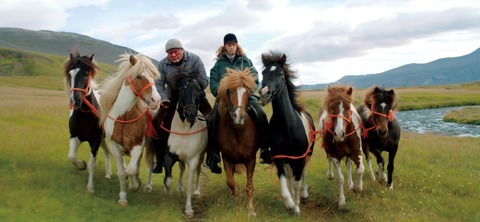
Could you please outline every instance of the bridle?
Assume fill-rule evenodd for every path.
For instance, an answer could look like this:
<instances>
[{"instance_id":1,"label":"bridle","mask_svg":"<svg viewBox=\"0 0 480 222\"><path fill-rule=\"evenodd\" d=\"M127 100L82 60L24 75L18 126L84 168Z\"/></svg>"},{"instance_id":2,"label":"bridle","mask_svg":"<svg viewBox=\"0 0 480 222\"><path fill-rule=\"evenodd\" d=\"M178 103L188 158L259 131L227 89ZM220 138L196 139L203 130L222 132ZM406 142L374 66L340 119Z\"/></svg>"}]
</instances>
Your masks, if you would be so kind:
<instances>
[{"instance_id":1,"label":"bridle","mask_svg":"<svg viewBox=\"0 0 480 222\"><path fill-rule=\"evenodd\" d=\"M72 93L74 91L78 91L83 92L83 96L82 100L91 110L91 111L95 116L100 117L100 115L98 111L90 101L86 98L88 93L91 89L91 79L92 73L91 70L88 74L88 78L87 85L85 89L81 88L73 87L70 88L70 93ZM69 107L70 109L74 107L72 105L70 102ZM86 112L85 110L84 112Z\"/></svg>"},{"instance_id":2,"label":"bridle","mask_svg":"<svg viewBox=\"0 0 480 222\"><path fill-rule=\"evenodd\" d=\"M371 110L372 114L371 116L373 125L372 127L364 129L363 135L362 135L365 139L368 135L368 131L369 131L376 128L377 126L374 116L374 115L378 115L384 117L390 122L395 118L395 114L397 111L396 109L392 110L389 110L389 111L388 115L380 112L375 111L374 106L374 102L372 102L370 110Z\"/></svg>"},{"instance_id":3,"label":"bridle","mask_svg":"<svg viewBox=\"0 0 480 222\"><path fill-rule=\"evenodd\" d=\"M133 84L133 82L130 76L129 77L128 75L127 80L131 88L133 93L138 97L144 101L147 102L145 98L143 98L142 93L147 89L152 87L153 84L154 86L154 82L150 82L138 91L135 88ZM136 78L137 78L141 75L140 74L135 77Z\"/></svg>"}]
</instances>

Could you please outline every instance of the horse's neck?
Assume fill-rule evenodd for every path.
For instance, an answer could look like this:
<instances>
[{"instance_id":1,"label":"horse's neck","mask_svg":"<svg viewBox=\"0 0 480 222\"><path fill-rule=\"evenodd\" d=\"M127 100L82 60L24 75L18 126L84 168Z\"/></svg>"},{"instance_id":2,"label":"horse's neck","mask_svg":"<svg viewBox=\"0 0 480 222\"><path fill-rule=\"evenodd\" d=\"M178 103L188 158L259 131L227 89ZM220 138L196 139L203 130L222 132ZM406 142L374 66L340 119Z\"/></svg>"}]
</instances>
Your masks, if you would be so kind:
<instances>
[{"instance_id":1,"label":"horse's neck","mask_svg":"<svg viewBox=\"0 0 480 222\"><path fill-rule=\"evenodd\" d=\"M123 114L128 111L131 110L134 105L138 102L138 98L137 97L132 91L130 87L128 86L123 85L120 90L115 102L110 111L110 115L115 116L117 116Z\"/></svg>"},{"instance_id":2,"label":"horse's neck","mask_svg":"<svg viewBox=\"0 0 480 222\"><path fill-rule=\"evenodd\" d=\"M299 111L295 110L291 102L286 86L284 86L285 88L280 91L272 101L272 109L273 115L283 116L285 119L291 121L291 117L295 116L299 116Z\"/></svg>"}]
</instances>

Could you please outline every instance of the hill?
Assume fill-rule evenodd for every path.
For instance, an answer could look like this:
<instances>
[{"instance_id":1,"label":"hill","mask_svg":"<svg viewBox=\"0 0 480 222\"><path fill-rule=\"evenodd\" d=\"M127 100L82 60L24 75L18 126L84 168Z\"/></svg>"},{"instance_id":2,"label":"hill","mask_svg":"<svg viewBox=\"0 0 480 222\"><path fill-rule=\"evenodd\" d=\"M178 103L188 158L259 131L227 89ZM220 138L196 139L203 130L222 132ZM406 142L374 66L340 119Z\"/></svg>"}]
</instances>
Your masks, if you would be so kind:
<instances>
[{"instance_id":1,"label":"hill","mask_svg":"<svg viewBox=\"0 0 480 222\"><path fill-rule=\"evenodd\" d=\"M57 55L66 58L73 47L79 47L81 54L90 54L94 53L97 61L110 64L115 64L114 61L118 59L118 55L126 52L137 53L135 50L125 47L112 44L108 42L92 38L87 36L74 33L64 32L58 32L42 30L40 31L35 31L16 28L0 28L0 47L3 47L28 51Z\"/></svg>"},{"instance_id":2,"label":"hill","mask_svg":"<svg viewBox=\"0 0 480 222\"><path fill-rule=\"evenodd\" d=\"M471 53L460 57L443 58L424 64L409 64L402 66L377 74L372 74L351 76L345 76L334 83L329 83L332 84L338 83L347 84L351 84L358 88L368 88L374 85L383 86L387 88L419 86L428 86L454 84L467 83L467 82L480 81L480 48ZM300 88L304 90L321 89L325 88L329 84L318 84L316 85L302 85Z\"/></svg>"}]
</instances>

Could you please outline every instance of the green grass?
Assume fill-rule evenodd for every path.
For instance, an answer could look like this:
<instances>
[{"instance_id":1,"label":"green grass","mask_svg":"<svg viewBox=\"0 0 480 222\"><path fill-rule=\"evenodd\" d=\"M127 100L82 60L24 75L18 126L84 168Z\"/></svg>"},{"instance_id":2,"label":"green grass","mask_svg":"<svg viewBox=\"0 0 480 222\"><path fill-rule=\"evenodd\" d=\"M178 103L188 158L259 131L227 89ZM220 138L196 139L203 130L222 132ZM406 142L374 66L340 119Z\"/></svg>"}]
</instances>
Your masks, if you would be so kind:
<instances>
[{"instance_id":1,"label":"green grass","mask_svg":"<svg viewBox=\"0 0 480 222\"><path fill-rule=\"evenodd\" d=\"M464 124L480 125L480 107L476 106L474 107L465 107L459 110L454 110L450 111L444 116L443 120L447 122L452 122Z\"/></svg>"},{"instance_id":2,"label":"green grass","mask_svg":"<svg viewBox=\"0 0 480 222\"><path fill-rule=\"evenodd\" d=\"M236 180L241 192L239 197L233 198L225 183L225 174L215 175L205 169L201 179L201 198L194 199L195 221L396 221L480 221L480 214L475 204L480 193L480 161L480 138L460 138L428 134L424 135L403 132L394 175L394 190L390 191L369 179L368 169L364 175L364 191L360 194L346 192L347 204L344 210L337 210L338 189L336 180L330 181L326 179L327 160L318 140L308 169L309 203L301 206L302 214L298 217L290 215L282 204L276 170L258 164L254 177L256 218L249 218L247 214L244 175L236 175ZM35 78L22 80L23 87L0 84L0 179L2 190L0 209L0 221L185 221L183 214L185 196L168 195L163 192L163 174L154 175L154 190L150 194L142 191L128 193L129 207L117 206L119 188L115 164L112 159L114 175L111 180L104 179L104 154L99 152L94 181L96 194L89 194L86 189L87 171L77 171L67 158L68 146L68 113L66 97L60 86L52 86L54 90L28 87L39 79ZM315 116L321 101L309 101L306 108ZM84 160L88 160L89 148L83 143L78 156ZM146 180L145 166L142 162L141 179ZM178 179L178 172L174 172L174 180Z\"/></svg>"}]
</instances>

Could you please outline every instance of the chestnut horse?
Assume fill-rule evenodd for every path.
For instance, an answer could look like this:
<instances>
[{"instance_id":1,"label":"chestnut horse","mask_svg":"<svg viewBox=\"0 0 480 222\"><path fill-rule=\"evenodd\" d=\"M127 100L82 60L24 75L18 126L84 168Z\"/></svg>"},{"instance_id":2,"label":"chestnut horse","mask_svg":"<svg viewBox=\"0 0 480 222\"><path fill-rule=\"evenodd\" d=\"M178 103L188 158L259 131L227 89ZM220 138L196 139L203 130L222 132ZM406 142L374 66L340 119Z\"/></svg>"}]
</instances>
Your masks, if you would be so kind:
<instances>
[{"instance_id":1,"label":"chestnut horse","mask_svg":"<svg viewBox=\"0 0 480 222\"><path fill-rule=\"evenodd\" d=\"M256 154L259 148L259 140L257 132L258 127L255 124L252 117L247 113L250 95L256 88L255 78L251 74L249 68L242 70L235 70L227 68L227 72L220 82L218 92L218 97L219 101L218 106L219 123L218 127L217 138L218 146L222 156L226 177L226 182L233 196L238 196L238 191L234 179L234 173L238 170L246 168L247 178L246 187L246 191L248 198L248 211L250 216L255 216L253 204L253 194L254 190L253 181L253 176L256 163Z\"/></svg>"},{"instance_id":2,"label":"chestnut horse","mask_svg":"<svg viewBox=\"0 0 480 222\"><path fill-rule=\"evenodd\" d=\"M98 101L99 95L94 88L95 84L94 79L98 71L97 64L93 61L94 55L88 56L80 56L79 52L75 49L70 54L70 58L65 62L64 73L64 82L65 88L70 104L69 126L70 136L70 146L68 158L77 169L84 170L87 168L89 173L87 185L87 190L94 194L94 187L93 182L96 156L100 145L105 153L105 178L111 179L111 170L109 152L105 144L103 130L99 124L99 115L100 107ZM77 154L80 144L86 141L90 144L90 158L88 165L82 160L77 159Z\"/></svg>"},{"instance_id":3,"label":"chestnut horse","mask_svg":"<svg viewBox=\"0 0 480 222\"><path fill-rule=\"evenodd\" d=\"M398 103L398 98L394 90L386 90L383 88L373 87L366 92L362 105L357 110L361 117L364 128L362 144L365 151L366 159L369 166L372 178L375 179L375 175L373 173L371 161L369 154L370 151L375 155L378 164L377 179L381 184L386 184L389 189L393 189L393 182L394 160L398 149L401 132L400 126L394 114ZM384 170L385 161L382 156L383 151L389 152L387 169L388 173L388 180Z\"/></svg>"},{"instance_id":4,"label":"chestnut horse","mask_svg":"<svg viewBox=\"0 0 480 222\"><path fill-rule=\"evenodd\" d=\"M323 141L323 146L328 158L328 171L327 176L330 180L334 178L334 174L331 169L332 161L336 170L339 189L339 201L338 205L340 209L343 209L346 203L343 186L344 180L340 164L341 160L345 157L346 159L348 183L348 189L360 193L363 189L362 176L363 178L364 167L362 159L362 139L361 141L362 126L360 117L353 104L353 90L351 86L328 86L326 95L324 99L323 107L320 109L319 128L322 133ZM357 165L357 174L355 187L352 180L351 166L352 161Z\"/></svg>"},{"instance_id":5,"label":"chestnut horse","mask_svg":"<svg viewBox=\"0 0 480 222\"><path fill-rule=\"evenodd\" d=\"M271 101L273 112L269 122L269 127L268 131L271 150L272 159L277 169L277 175L280 181L281 193L285 206L296 215L300 215L300 195L304 203L308 197L308 189L305 176L308 162L313 151L314 143L313 135L315 130L312 117L299 102L296 87L291 80L295 77L294 73L289 67L285 54L278 52L272 52L268 54L262 54L262 61L264 65L262 87L260 91L260 96L261 102L265 105Z\"/></svg>"},{"instance_id":6,"label":"chestnut horse","mask_svg":"<svg viewBox=\"0 0 480 222\"><path fill-rule=\"evenodd\" d=\"M101 123L104 127L106 136L110 149L116 160L120 190L118 203L124 206L128 205L126 185L127 176L130 181L129 186L130 190L136 190L140 187L139 172L139 166L143 153L143 149L146 144L147 137L154 135L149 133L155 132L151 123L151 116L150 109L155 110L159 107L160 96L154 84L155 79L159 78L160 74L149 58L140 54L135 55L127 54L121 54L119 61L119 69L116 74L105 81L100 102L102 107L101 118ZM126 168L125 168L123 155L131 155L130 162Z\"/></svg>"}]
</instances>

